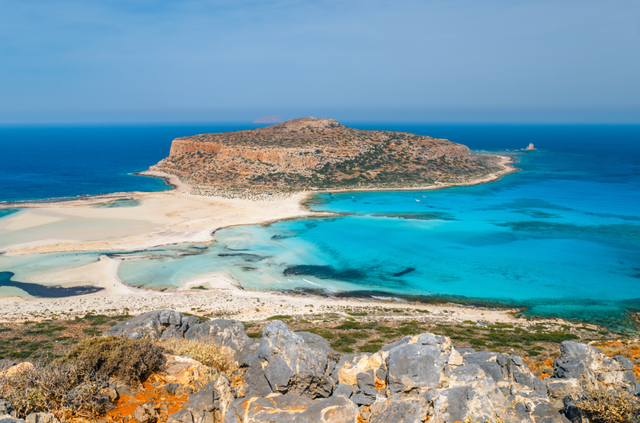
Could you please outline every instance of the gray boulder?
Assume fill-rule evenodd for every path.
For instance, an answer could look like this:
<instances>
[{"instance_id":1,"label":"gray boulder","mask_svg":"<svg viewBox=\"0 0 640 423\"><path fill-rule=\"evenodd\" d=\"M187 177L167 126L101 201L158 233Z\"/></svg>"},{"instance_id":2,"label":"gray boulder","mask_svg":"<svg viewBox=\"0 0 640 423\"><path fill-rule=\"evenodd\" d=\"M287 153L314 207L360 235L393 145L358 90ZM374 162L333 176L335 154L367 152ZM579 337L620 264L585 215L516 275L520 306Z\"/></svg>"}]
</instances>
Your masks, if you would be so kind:
<instances>
[{"instance_id":1,"label":"gray boulder","mask_svg":"<svg viewBox=\"0 0 640 423\"><path fill-rule=\"evenodd\" d=\"M312 400L306 397L291 393L284 395L269 396L268 398L252 397L240 399L233 403L225 418L225 423L252 423L263 422L292 423L356 423L359 411L356 405L348 399L342 396L337 396L325 399Z\"/></svg>"},{"instance_id":2,"label":"gray boulder","mask_svg":"<svg viewBox=\"0 0 640 423\"><path fill-rule=\"evenodd\" d=\"M134 417L137 422L142 423L153 423L157 421L158 416L155 409L153 401L150 401L137 407L134 412Z\"/></svg>"},{"instance_id":3,"label":"gray boulder","mask_svg":"<svg viewBox=\"0 0 640 423\"><path fill-rule=\"evenodd\" d=\"M519 392L529 394L535 392L542 396L546 396L546 388L543 382L532 373L518 356L485 351L465 353L464 358L465 363L470 364L477 365L489 376L495 381L506 396Z\"/></svg>"},{"instance_id":4,"label":"gray boulder","mask_svg":"<svg viewBox=\"0 0 640 423\"><path fill-rule=\"evenodd\" d=\"M184 338L188 340L204 340L212 342L230 356L235 357L239 364L245 366L250 365L250 355L253 351L255 342L250 339L246 334L244 326L240 321L234 320L215 319L209 322L192 325L184 334Z\"/></svg>"},{"instance_id":5,"label":"gray boulder","mask_svg":"<svg viewBox=\"0 0 640 423\"><path fill-rule=\"evenodd\" d=\"M583 389L599 389L605 386L618 388L635 393L640 391L635 375L629 367L633 368L632 363L628 359L619 356L612 358L608 357L597 349L586 344L569 341L561 343L561 355L554 363L554 379L577 379Z\"/></svg>"},{"instance_id":6,"label":"gray boulder","mask_svg":"<svg viewBox=\"0 0 640 423\"><path fill-rule=\"evenodd\" d=\"M508 397L508 400L511 405L520 415L529 417L536 423L567 423L566 417L562 416L556 406L546 398L537 394L530 394L518 393L518 394Z\"/></svg>"},{"instance_id":7,"label":"gray boulder","mask_svg":"<svg viewBox=\"0 0 640 423\"><path fill-rule=\"evenodd\" d=\"M431 389L439 386L449 373L449 359L452 352L452 347L450 339L442 336L436 336L429 333L413 337L406 337L400 341L383 347L382 352L388 351L388 357L386 363L388 374L388 383L391 393L404 392L410 392L417 389Z\"/></svg>"},{"instance_id":8,"label":"gray boulder","mask_svg":"<svg viewBox=\"0 0 640 423\"><path fill-rule=\"evenodd\" d=\"M199 324L199 319L192 316L185 316L181 313L170 310L158 310L145 313L117 324L104 333L103 336L124 336L133 339L139 339L146 338L151 339L182 338L189 328L195 325Z\"/></svg>"},{"instance_id":9,"label":"gray boulder","mask_svg":"<svg viewBox=\"0 0 640 423\"><path fill-rule=\"evenodd\" d=\"M200 418L205 418L205 415L210 417L215 421L221 421L231 404L236 398L236 394L232 387L229 379L224 374L215 380L206 385L203 389L196 393L190 395L187 403L185 409L189 410L192 414L194 421Z\"/></svg>"},{"instance_id":10,"label":"gray boulder","mask_svg":"<svg viewBox=\"0 0 640 423\"><path fill-rule=\"evenodd\" d=\"M440 389L434 389L427 392L424 397L428 406L427 413L430 423L448 423L461 422L469 419L483 422L501 420L506 423L516 423L533 422L528 415L518 415L509 403L495 381L490 377L477 365L465 365L453 369L448 380L448 387Z\"/></svg>"},{"instance_id":11,"label":"gray boulder","mask_svg":"<svg viewBox=\"0 0 640 423\"><path fill-rule=\"evenodd\" d=\"M192 413L188 409L184 409L177 412L172 415L167 419L167 423L194 423L194 421Z\"/></svg>"},{"instance_id":12,"label":"gray boulder","mask_svg":"<svg viewBox=\"0 0 640 423\"><path fill-rule=\"evenodd\" d=\"M331 370L329 366L328 353L326 349L318 347L317 343L307 344L302 336L296 334L289 330L283 322L276 321L266 326L256 354L261 363L265 377L272 391L279 393L298 393L313 397L328 397L333 390L334 384L330 377Z\"/></svg>"},{"instance_id":13,"label":"gray boulder","mask_svg":"<svg viewBox=\"0 0 640 423\"><path fill-rule=\"evenodd\" d=\"M564 409L564 398L570 395L582 392L582 388L577 378L566 379L546 378L544 382L547 388L548 398L556 409L560 410Z\"/></svg>"},{"instance_id":14,"label":"gray boulder","mask_svg":"<svg viewBox=\"0 0 640 423\"><path fill-rule=\"evenodd\" d=\"M32 413L26 416L26 421L29 423L59 423L59 421L55 415L51 413Z\"/></svg>"},{"instance_id":15,"label":"gray boulder","mask_svg":"<svg viewBox=\"0 0 640 423\"><path fill-rule=\"evenodd\" d=\"M26 423L26 421L24 420L15 418L9 415L0 415L0 423Z\"/></svg>"},{"instance_id":16,"label":"gray boulder","mask_svg":"<svg viewBox=\"0 0 640 423\"><path fill-rule=\"evenodd\" d=\"M0 399L0 416L11 415L13 412L13 406L7 401Z\"/></svg>"},{"instance_id":17,"label":"gray boulder","mask_svg":"<svg viewBox=\"0 0 640 423\"><path fill-rule=\"evenodd\" d=\"M168 383L163 386L163 389L170 395L189 395L193 393L193 389L191 387L185 386L180 383Z\"/></svg>"},{"instance_id":18,"label":"gray boulder","mask_svg":"<svg viewBox=\"0 0 640 423\"><path fill-rule=\"evenodd\" d=\"M421 404L420 398L410 398L404 399L394 398L390 398L374 403L370 408L369 423L423 423L426 410L425 404Z\"/></svg>"}]
</instances>

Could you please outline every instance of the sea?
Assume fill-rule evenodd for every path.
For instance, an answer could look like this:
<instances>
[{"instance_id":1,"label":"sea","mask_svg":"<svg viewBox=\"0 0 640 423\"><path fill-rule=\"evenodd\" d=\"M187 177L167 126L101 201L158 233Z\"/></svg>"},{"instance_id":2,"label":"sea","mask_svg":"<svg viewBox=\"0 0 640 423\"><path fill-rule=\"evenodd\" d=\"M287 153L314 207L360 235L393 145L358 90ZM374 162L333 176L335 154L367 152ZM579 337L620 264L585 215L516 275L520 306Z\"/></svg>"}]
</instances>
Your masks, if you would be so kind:
<instances>
[{"instance_id":1,"label":"sea","mask_svg":"<svg viewBox=\"0 0 640 423\"><path fill-rule=\"evenodd\" d=\"M560 317L582 322L600 324L619 331L637 330L635 315L640 309L640 125L525 125L386 123L344 122L356 128L402 131L442 138L467 145L476 152L510 155L520 170L492 183L427 191L376 191L315 194L306 205L311 209L339 213L333 217L286 220L266 225L249 225L219 230L213 245L181 244L134 253L107 252L129 256L120 267L120 279L133 286L170 290L208 272L225 272L246 288L403 301L448 302L487 307L519 307L526 316ZM166 126L0 127L0 145L4 159L0 171L0 201L69 197L125 191L156 191L168 188L162 180L132 175L167 156L172 138L199 133L251 129L257 125L203 124ZM0 285L15 286L34 274L82 265L97 260L98 253L72 253L17 257L0 256ZM531 142L537 150L522 150Z\"/></svg>"}]
</instances>

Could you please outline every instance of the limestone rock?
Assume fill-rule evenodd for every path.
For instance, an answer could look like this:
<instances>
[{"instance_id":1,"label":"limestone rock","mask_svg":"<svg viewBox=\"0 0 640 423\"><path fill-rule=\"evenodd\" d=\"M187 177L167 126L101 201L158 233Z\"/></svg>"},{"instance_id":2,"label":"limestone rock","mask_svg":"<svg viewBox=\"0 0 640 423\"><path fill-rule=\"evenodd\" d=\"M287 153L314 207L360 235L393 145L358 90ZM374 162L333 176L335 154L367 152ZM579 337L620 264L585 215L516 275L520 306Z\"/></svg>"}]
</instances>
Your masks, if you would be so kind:
<instances>
[{"instance_id":1,"label":"limestone rock","mask_svg":"<svg viewBox=\"0 0 640 423\"><path fill-rule=\"evenodd\" d=\"M344 356L336 366L333 373L340 384L354 385L358 385L358 376L362 374L370 372L373 378L373 387L377 389L382 389L386 388L386 383L387 367L386 362L389 356L389 351L381 351L374 354L366 353Z\"/></svg>"},{"instance_id":2,"label":"limestone rock","mask_svg":"<svg viewBox=\"0 0 640 423\"><path fill-rule=\"evenodd\" d=\"M216 372L215 370L198 362L198 361L186 356L177 356L166 354L167 361L164 379L169 383L176 383L196 390L201 388L211 380L212 372Z\"/></svg>"},{"instance_id":3,"label":"limestone rock","mask_svg":"<svg viewBox=\"0 0 640 423\"><path fill-rule=\"evenodd\" d=\"M461 422L468 418L480 421L493 421L500 419L506 423L521 423L533 421L527 416L519 416L511 409L507 399L498 387L497 383L490 377L477 365L467 365L452 369L447 388L429 390L424 396L428 405L427 414L430 418L429 423L448 423Z\"/></svg>"},{"instance_id":4,"label":"limestone rock","mask_svg":"<svg viewBox=\"0 0 640 423\"><path fill-rule=\"evenodd\" d=\"M382 350L388 353L387 363L388 375L388 384L392 393L403 392L410 392L414 390L425 390L437 387L447 377L449 370L449 359L452 352L451 340L442 336L437 336L430 334L424 334L405 338L398 342L385 346Z\"/></svg>"},{"instance_id":5,"label":"limestone rock","mask_svg":"<svg viewBox=\"0 0 640 423\"><path fill-rule=\"evenodd\" d=\"M480 352L465 353L464 358L465 363L478 365L488 375L495 381L506 396L517 393L529 394L536 392L543 396L546 395L546 388L543 382L538 378L529 370L520 357L492 352L482 351Z\"/></svg>"},{"instance_id":6,"label":"limestone rock","mask_svg":"<svg viewBox=\"0 0 640 423\"><path fill-rule=\"evenodd\" d=\"M424 423L425 405L418 399L403 399L391 398L389 399L377 402L372 405L368 423Z\"/></svg>"},{"instance_id":7,"label":"limestone rock","mask_svg":"<svg viewBox=\"0 0 640 423\"><path fill-rule=\"evenodd\" d=\"M59 421L55 415L51 413L32 413L26 416L26 421L29 423L59 423Z\"/></svg>"},{"instance_id":8,"label":"limestone rock","mask_svg":"<svg viewBox=\"0 0 640 423\"><path fill-rule=\"evenodd\" d=\"M633 371L627 369L630 365L625 358L610 358L594 347L581 343L570 341L564 341L560 346L561 355L554 363L554 378L563 379L569 379L574 378L578 380L583 388L599 389L603 386L611 386L627 390L634 393L640 391Z\"/></svg>"},{"instance_id":9,"label":"limestone rock","mask_svg":"<svg viewBox=\"0 0 640 423\"><path fill-rule=\"evenodd\" d=\"M13 412L13 406L7 401L0 399L0 416L11 415Z\"/></svg>"},{"instance_id":10,"label":"limestone rock","mask_svg":"<svg viewBox=\"0 0 640 423\"><path fill-rule=\"evenodd\" d=\"M9 415L0 415L0 423L26 423L26 421L24 420L15 418Z\"/></svg>"},{"instance_id":11,"label":"limestone rock","mask_svg":"<svg viewBox=\"0 0 640 423\"><path fill-rule=\"evenodd\" d=\"M134 417L137 422L142 423L152 423L156 422L158 417L155 409L153 401L150 401L137 407L134 412Z\"/></svg>"},{"instance_id":12,"label":"limestone rock","mask_svg":"<svg viewBox=\"0 0 640 423\"><path fill-rule=\"evenodd\" d=\"M533 143L529 143L529 145L524 149L527 150L536 150L536 148L535 148Z\"/></svg>"},{"instance_id":13,"label":"limestone rock","mask_svg":"<svg viewBox=\"0 0 640 423\"><path fill-rule=\"evenodd\" d=\"M158 310L145 313L117 324L104 333L103 336L124 336L133 339L140 339L144 338L153 339L182 338L187 330L192 326L199 324L198 318L191 316L185 316L181 313L170 310Z\"/></svg>"},{"instance_id":14,"label":"limestone rock","mask_svg":"<svg viewBox=\"0 0 640 423\"><path fill-rule=\"evenodd\" d=\"M359 411L355 404L348 399L342 396L314 400L292 393L284 395L272 394L265 398L253 397L237 400L233 405L225 417L225 423L249 423L266 422L289 423L356 423Z\"/></svg>"},{"instance_id":15,"label":"limestone rock","mask_svg":"<svg viewBox=\"0 0 640 423\"><path fill-rule=\"evenodd\" d=\"M188 409L184 409L177 412L172 415L167 419L167 423L194 423L194 421L192 413Z\"/></svg>"},{"instance_id":16,"label":"limestone rock","mask_svg":"<svg viewBox=\"0 0 640 423\"><path fill-rule=\"evenodd\" d=\"M544 382L547 387L548 396L555 409L562 410L564 407L563 399L569 395L578 393L582 391L582 388L578 380L574 378L568 379L545 378Z\"/></svg>"},{"instance_id":17,"label":"limestone rock","mask_svg":"<svg viewBox=\"0 0 640 423\"><path fill-rule=\"evenodd\" d=\"M246 334L243 324L236 320L215 319L209 322L194 325L184 334L184 338L188 340L204 340L211 341L230 357L235 357L239 364L244 365L248 365L249 360L248 356L251 352L254 342Z\"/></svg>"},{"instance_id":18,"label":"limestone rock","mask_svg":"<svg viewBox=\"0 0 640 423\"><path fill-rule=\"evenodd\" d=\"M170 395L189 395L193 393L193 389L191 387L185 386L181 383L177 383L166 383L163 388Z\"/></svg>"},{"instance_id":19,"label":"limestone rock","mask_svg":"<svg viewBox=\"0 0 640 423\"><path fill-rule=\"evenodd\" d=\"M328 397L333 390L333 381L329 378L330 369L328 369L328 353L325 349L308 345L301 336L294 334L282 321L276 321L266 326L256 355L260 360L266 378L273 392L284 393L301 393L313 397Z\"/></svg>"}]
</instances>

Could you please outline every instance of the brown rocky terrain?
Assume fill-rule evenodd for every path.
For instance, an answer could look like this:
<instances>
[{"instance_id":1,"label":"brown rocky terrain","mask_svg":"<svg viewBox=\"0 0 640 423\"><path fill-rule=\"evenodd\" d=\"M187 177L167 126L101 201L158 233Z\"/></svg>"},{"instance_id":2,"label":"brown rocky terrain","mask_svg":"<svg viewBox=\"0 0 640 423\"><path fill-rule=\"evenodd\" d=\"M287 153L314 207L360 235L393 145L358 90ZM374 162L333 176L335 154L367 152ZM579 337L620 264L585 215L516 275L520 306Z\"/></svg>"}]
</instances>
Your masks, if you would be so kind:
<instances>
[{"instance_id":1,"label":"brown rocky terrain","mask_svg":"<svg viewBox=\"0 0 640 423\"><path fill-rule=\"evenodd\" d=\"M246 188L270 190L286 189L291 190L334 188L379 188L424 187L437 183L468 183L502 170L497 157L471 154L468 147L442 139L401 132L360 130L341 125L336 120L307 117L288 121L264 128L233 132L197 135L175 139L172 143L170 155L150 169L176 175L188 184L230 188Z\"/></svg>"}]
</instances>

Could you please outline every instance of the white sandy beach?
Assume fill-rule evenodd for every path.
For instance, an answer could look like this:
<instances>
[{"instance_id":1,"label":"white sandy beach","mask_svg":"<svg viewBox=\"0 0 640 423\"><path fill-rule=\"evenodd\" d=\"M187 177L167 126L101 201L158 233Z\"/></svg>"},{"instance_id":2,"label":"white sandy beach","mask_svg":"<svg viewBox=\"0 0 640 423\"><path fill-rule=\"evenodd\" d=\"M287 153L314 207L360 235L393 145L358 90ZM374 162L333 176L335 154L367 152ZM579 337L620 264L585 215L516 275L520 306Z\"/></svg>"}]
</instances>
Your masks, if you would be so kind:
<instances>
[{"instance_id":1,"label":"white sandy beach","mask_svg":"<svg viewBox=\"0 0 640 423\"><path fill-rule=\"evenodd\" d=\"M307 211L301 203L312 193L304 192L265 199L234 199L193 195L190 187L171 177L175 190L151 193L120 193L60 202L19 204L21 211L0 220L0 251L8 255L32 255L61 252L142 250L158 246L189 242L200 243L215 242L215 230L236 225L259 224L282 219L330 214ZM99 293L58 299L32 298L14 287L3 287L1 320L14 321L48 317L52 314L70 316L83 315L90 311L105 314L127 311L132 314L162 308L168 308L187 312L197 310L246 320L264 318L274 314L308 313L310 304L318 311L344 307L379 307L385 302L380 300L341 299L244 290L226 274L219 273L199 275L176 291L162 292L138 289L122 283L118 276L120 260L103 255L98 262L69 269L40 273L22 281L67 287L92 285L103 288ZM491 322L510 322L515 319L509 310L480 310L469 307L424 305L392 302L395 307L420 308L441 314L449 320L483 320ZM501 157L502 170L484 178L463 183L467 185L489 182L515 170L509 157ZM96 204L127 198L139 201L139 205L131 207L99 208ZM440 189L451 185L437 185L418 189ZM453 314L442 313L447 309L456 310ZM170 177L165 174L153 173L158 177Z\"/></svg>"}]
</instances>

